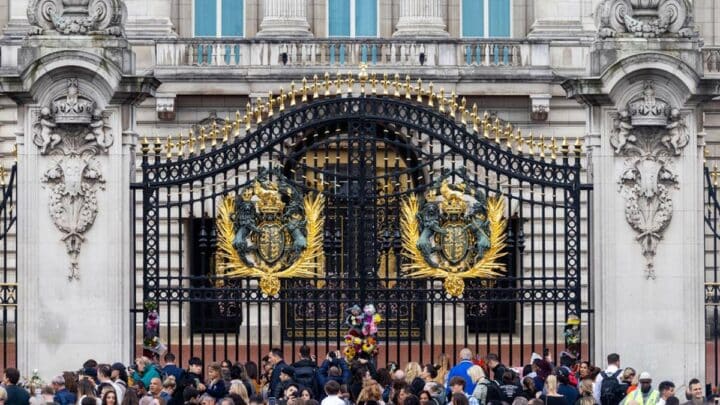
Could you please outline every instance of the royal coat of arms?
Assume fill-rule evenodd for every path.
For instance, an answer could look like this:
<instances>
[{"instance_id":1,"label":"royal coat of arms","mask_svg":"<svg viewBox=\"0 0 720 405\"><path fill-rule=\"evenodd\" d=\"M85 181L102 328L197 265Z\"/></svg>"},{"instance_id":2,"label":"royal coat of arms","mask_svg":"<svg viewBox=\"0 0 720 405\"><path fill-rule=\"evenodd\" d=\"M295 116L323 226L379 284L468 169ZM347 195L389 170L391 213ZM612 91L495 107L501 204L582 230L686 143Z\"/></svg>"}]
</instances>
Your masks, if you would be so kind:
<instances>
[{"instance_id":1,"label":"royal coat of arms","mask_svg":"<svg viewBox=\"0 0 720 405\"><path fill-rule=\"evenodd\" d=\"M323 220L324 196L319 193L313 196L305 195L278 170L271 172L265 168L260 168L256 180L240 189L237 196L226 196L221 203L218 216L218 263L216 267L217 276L226 278L253 277L260 278L260 290L270 297L280 292L280 278L305 278L317 276L323 260ZM275 180L270 180L271 173Z\"/></svg>"},{"instance_id":2,"label":"royal coat of arms","mask_svg":"<svg viewBox=\"0 0 720 405\"><path fill-rule=\"evenodd\" d=\"M506 224L503 200L499 197L487 198L482 190L468 188L463 169L444 174L428 189L421 201L414 195L403 201L401 223L403 247L403 255L408 261L403 267L409 278L434 278L443 279L445 290L454 298L463 294L465 278L493 278L501 275L506 265L498 260L505 255ZM460 182L452 183L450 179L460 177Z\"/></svg>"}]
</instances>

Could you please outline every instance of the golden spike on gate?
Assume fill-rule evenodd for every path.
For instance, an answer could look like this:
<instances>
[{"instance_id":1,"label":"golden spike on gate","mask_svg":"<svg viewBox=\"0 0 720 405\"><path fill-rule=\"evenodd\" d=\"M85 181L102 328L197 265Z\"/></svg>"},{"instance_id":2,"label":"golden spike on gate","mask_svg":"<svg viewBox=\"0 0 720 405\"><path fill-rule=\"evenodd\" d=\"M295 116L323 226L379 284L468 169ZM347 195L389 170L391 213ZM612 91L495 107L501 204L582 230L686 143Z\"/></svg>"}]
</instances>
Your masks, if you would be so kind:
<instances>
[{"instance_id":1,"label":"golden spike on gate","mask_svg":"<svg viewBox=\"0 0 720 405\"><path fill-rule=\"evenodd\" d=\"M486 140L490 138L490 129L492 125L490 123L489 115L487 111L484 111L482 122L483 136Z\"/></svg>"},{"instance_id":2,"label":"golden spike on gate","mask_svg":"<svg viewBox=\"0 0 720 405\"><path fill-rule=\"evenodd\" d=\"M246 133L248 133L251 129L251 122L253 113L252 109L252 105L249 101L246 105L246 111L244 119Z\"/></svg>"},{"instance_id":3,"label":"golden spike on gate","mask_svg":"<svg viewBox=\"0 0 720 405\"><path fill-rule=\"evenodd\" d=\"M405 99L407 100L411 100L412 98L412 92L411 79L409 75L406 75L406 79L404 87L405 87Z\"/></svg>"},{"instance_id":4,"label":"golden spike on gate","mask_svg":"<svg viewBox=\"0 0 720 405\"><path fill-rule=\"evenodd\" d=\"M554 162L557 158L557 153L558 147L556 143L556 138L553 136L551 140L551 144L550 148L551 152L551 158Z\"/></svg>"},{"instance_id":5,"label":"golden spike on gate","mask_svg":"<svg viewBox=\"0 0 720 405\"><path fill-rule=\"evenodd\" d=\"M302 90L301 88L302 93L301 102L307 102L308 100L308 90L307 81L306 77L303 77L302 82Z\"/></svg>"},{"instance_id":6,"label":"golden spike on gate","mask_svg":"<svg viewBox=\"0 0 720 405\"><path fill-rule=\"evenodd\" d=\"M153 150L156 157L159 157L162 151L162 144L160 140L159 136L156 135L156 137Z\"/></svg>"},{"instance_id":7,"label":"golden spike on gate","mask_svg":"<svg viewBox=\"0 0 720 405\"><path fill-rule=\"evenodd\" d=\"M210 136L211 144L211 148L215 148L217 144L217 139L216 141L217 135L217 125L215 120L213 120L211 124Z\"/></svg>"},{"instance_id":8,"label":"golden spike on gate","mask_svg":"<svg viewBox=\"0 0 720 405\"><path fill-rule=\"evenodd\" d=\"M544 134L541 134L540 140L538 143L539 148L540 152L540 158L544 160L545 156L545 150L546 146L545 143Z\"/></svg>"},{"instance_id":9,"label":"golden spike on gate","mask_svg":"<svg viewBox=\"0 0 720 405\"><path fill-rule=\"evenodd\" d=\"M273 116L274 102L274 97L272 91L273 90L270 90L268 96L268 110L267 117L269 118Z\"/></svg>"},{"instance_id":10,"label":"golden spike on gate","mask_svg":"<svg viewBox=\"0 0 720 405\"><path fill-rule=\"evenodd\" d=\"M183 139L182 131L178 133L178 136L177 147L178 145L176 157L180 158L184 157L184 150L185 142Z\"/></svg>"},{"instance_id":11,"label":"golden spike on gate","mask_svg":"<svg viewBox=\"0 0 720 405\"><path fill-rule=\"evenodd\" d=\"M323 85L325 89L324 95L327 97L331 96L330 89L330 88L332 81L331 81L329 72L326 71L324 74L324 78Z\"/></svg>"},{"instance_id":12,"label":"golden spike on gate","mask_svg":"<svg viewBox=\"0 0 720 405\"><path fill-rule=\"evenodd\" d=\"M149 143L147 138L148 137L144 136L141 145L141 151L143 155L147 155L149 152Z\"/></svg>"},{"instance_id":13,"label":"golden spike on gate","mask_svg":"<svg viewBox=\"0 0 720 405\"><path fill-rule=\"evenodd\" d=\"M280 90L280 94L278 98L278 104L279 108L277 109L281 112L283 112L285 109L285 101L287 97L285 93L284 88L281 87Z\"/></svg>"},{"instance_id":14,"label":"golden spike on gate","mask_svg":"<svg viewBox=\"0 0 720 405\"><path fill-rule=\"evenodd\" d=\"M256 101L256 107L255 111L256 119L256 124L258 124L262 123L263 106L263 102L259 97Z\"/></svg>"},{"instance_id":15,"label":"golden spike on gate","mask_svg":"<svg viewBox=\"0 0 720 405\"><path fill-rule=\"evenodd\" d=\"M366 70L367 65L361 62L360 67L360 71L358 75L358 79L360 84L360 93L361 95L365 95L365 86L368 78L368 74Z\"/></svg>"},{"instance_id":16,"label":"golden spike on gate","mask_svg":"<svg viewBox=\"0 0 720 405\"><path fill-rule=\"evenodd\" d=\"M342 75L339 71L336 75L335 85L336 91L336 96L341 96L342 94L342 89L341 87L343 82Z\"/></svg>"},{"instance_id":17,"label":"golden spike on gate","mask_svg":"<svg viewBox=\"0 0 720 405\"><path fill-rule=\"evenodd\" d=\"M12 148L11 153L13 157L14 162L17 162L18 160L18 147L17 143L14 143Z\"/></svg>"},{"instance_id":18,"label":"golden spike on gate","mask_svg":"<svg viewBox=\"0 0 720 405\"><path fill-rule=\"evenodd\" d=\"M428 88L428 106L430 107L434 107L434 100L436 96L433 89L434 86L433 82L430 82Z\"/></svg>"},{"instance_id":19,"label":"golden spike on gate","mask_svg":"<svg viewBox=\"0 0 720 405\"><path fill-rule=\"evenodd\" d=\"M423 93L422 84L422 80L423 79L419 78L417 80L417 96L416 100L418 103L422 103L423 101L423 97L422 99Z\"/></svg>"},{"instance_id":20,"label":"golden spike on gate","mask_svg":"<svg viewBox=\"0 0 720 405\"><path fill-rule=\"evenodd\" d=\"M566 136L563 136L563 140L560 147L562 155L566 158L569 152L569 147Z\"/></svg>"},{"instance_id":21,"label":"golden spike on gate","mask_svg":"<svg viewBox=\"0 0 720 405\"><path fill-rule=\"evenodd\" d=\"M205 141L207 137L206 136L205 132L205 128L203 125L200 129L200 134L199 138L200 144L200 151L203 152L205 151L206 146Z\"/></svg>"},{"instance_id":22,"label":"golden spike on gate","mask_svg":"<svg viewBox=\"0 0 720 405\"><path fill-rule=\"evenodd\" d=\"M313 98L314 100L319 98L319 90L318 77L316 73L313 77Z\"/></svg>"},{"instance_id":23,"label":"golden spike on gate","mask_svg":"<svg viewBox=\"0 0 720 405\"><path fill-rule=\"evenodd\" d=\"M439 112L444 113L445 113L445 103L444 92L444 88L441 88L440 91L438 98L439 106Z\"/></svg>"},{"instance_id":24,"label":"golden spike on gate","mask_svg":"<svg viewBox=\"0 0 720 405\"><path fill-rule=\"evenodd\" d=\"M383 75L382 85L383 89L383 95L388 95L388 85L389 87L388 79L388 75L389 74L385 73Z\"/></svg>"},{"instance_id":25,"label":"golden spike on gate","mask_svg":"<svg viewBox=\"0 0 720 405\"><path fill-rule=\"evenodd\" d=\"M371 93L372 95L376 95L377 93L377 85L378 81L377 78L376 73L372 73L371 76L370 82L371 86Z\"/></svg>"},{"instance_id":26,"label":"golden spike on gate","mask_svg":"<svg viewBox=\"0 0 720 405\"><path fill-rule=\"evenodd\" d=\"M451 98L449 102L450 116L450 117L454 119L456 118L456 114L455 113L458 107L458 105L456 101L456 95L454 89L451 93Z\"/></svg>"},{"instance_id":27,"label":"golden spike on gate","mask_svg":"<svg viewBox=\"0 0 720 405\"><path fill-rule=\"evenodd\" d=\"M234 137L238 137L240 134L241 115L239 111L240 110L236 110L235 116L235 120L233 126Z\"/></svg>"},{"instance_id":28,"label":"golden spike on gate","mask_svg":"<svg viewBox=\"0 0 720 405\"><path fill-rule=\"evenodd\" d=\"M195 152L196 138L192 129L189 131L188 142L188 151L190 155L194 154Z\"/></svg>"},{"instance_id":29,"label":"golden spike on gate","mask_svg":"<svg viewBox=\"0 0 720 405\"><path fill-rule=\"evenodd\" d=\"M704 147L703 145L703 162L704 166L706 164L709 157L709 150L706 144Z\"/></svg>"},{"instance_id":30,"label":"golden spike on gate","mask_svg":"<svg viewBox=\"0 0 720 405\"><path fill-rule=\"evenodd\" d=\"M477 103L473 103L472 110L470 116L472 123L473 131L477 134L475 135L479 134L479 129L478 125L479 121L478 112L478 108Z\"/></svg>"},{"instance_id":31,"label":"golden spike on gate","mask_svg":"<svg viewBox=\"0 0 720 405\"><path fill-rule=\"evenodd\" d=\"M222 130L223 136L222 141L223 145L226 145L228 141L229 137L229 133L232 128L232 127L229 123L229 117L226 116L225 124L223 126Z\"/></svg>"},{"instance_id":32,"label":"golden spike on gate","mask_svg":"<svg viewBox=\"0 0 720 405\"><path fill-rule=\"evenodd\" d=\"M296 105L295 96L295 82L291 80L289 97L290 101L290 106L294 106Z\"/></svg>"},{"instance_id":33,"label":"golden spike on gate","mask_svg":"<svg viewBox=\"0 0 720 405\"><path fill-rule=\"evenodd\" d=\"M467 125L467 117L468 113L467 108L467 101L465 97L462 97L460 105L461 117L461 124L466 125Z\"/></svg>"},{"instance_id":34,"label":"golden spike on gate","mask_svg":"<svg viewBox=\"0 0 720 405\"><path fill-rule=\"evenodd\" d=\"M513 151L513 145L514 137L512 133L513 132L508 133L510 134L506 133L506 149L511 152Z\"/></svg>"},{"instance_id":35,"label":"golden spike on gate","mask_svg":"<svg viewBox=\"0 0 720 405\"><path fill-rule=\"evenodd\" d=\"M577 137L574 146L574 152L577 158L578 157L579 158L581 154L582 150L582 142L580 137Z\"/></svg>"},{"instance_id":36,"label":"golden spike on gate","mask_svg":"<svg viewBox=\"0 0 720 405\"><path fill-rule=\"evenodd\" d=\"M524 140L522 136L521 129L517 129L515 137L516 151L519 155L523 153L523 148Z\"/></svg>"},{"instance_id":37,"label":"golden spike on gate","mask_svg":"<svg viewBox=\"0 0 720 405\"><path fill-rule=\"evenodd\" d=\"M399 74L396 73L394 76L393 87L394 85L394 97L399 98L400 98L401 95L399 90L400 88L400 78Z\"/></svg>"},{"instance_id":38,"label":"golden spike on gate","mask_svg":"<svg viewBox=\"0 0 720 405\"><path fill-rule=\"evenodd\" d=\"M6 170L4 166L5 165L0 164L0 186L2 186L4 188L6 184Z\"/></svg>"},{"instance_id":39,"label":"golden spike on gate","mask_svg":"<svg viewBox=\"0 0 720 405\"><path fill-rule=\"evenodd\" d=\"M526 142L528 146L528 152L530 156L534 156L535 154L535 145L534 141L533 134L531 131L529 134L529 137Z\"/></svg>"},{"instance_id":40,"label":"golden spike on gate","mask_svg":"<svg viewBox=\"0 0 720 405\"><path fill-rule=\"evenodd\" d=\"M353 75L351 71L348 71L347 80L346 79L347 87L347 94L348 96L352 96L353 88L355 80Z\"/></svg>"},{"instance_id":41,"label":"golden spike on gate","mask_svg":"<svg viewBox=\"0 0 720 405\"><path fill-rule=\"evenodd\" d=\"M172 135L168 135L166 139L165 145L166 159L168 161L172 159L172 154L174 146L174 144L172 140Z\"/></svg>"},{"instance_id":42,"label":"golden spike on gate","mask_svg":"<svg viewBox=\"0 0 720 405\"><path fill-rule=\"evenodd\" d=\"M720 172L718 168L717 164L714 164L714 167L711 173L711 177L713 181L713 184L716 188L718 185L718 179L720 176Z\"/></svg>"}]
</instances>

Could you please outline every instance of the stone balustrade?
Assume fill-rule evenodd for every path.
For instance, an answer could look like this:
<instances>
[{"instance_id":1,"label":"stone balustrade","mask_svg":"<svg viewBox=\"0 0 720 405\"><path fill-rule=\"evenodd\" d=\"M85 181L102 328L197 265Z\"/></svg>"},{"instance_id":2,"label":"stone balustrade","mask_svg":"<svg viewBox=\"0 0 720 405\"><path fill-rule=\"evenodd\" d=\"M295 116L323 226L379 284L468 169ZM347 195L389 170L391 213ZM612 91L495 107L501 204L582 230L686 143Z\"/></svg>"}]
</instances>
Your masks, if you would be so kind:
<instances>
[{"instance_id":1,"label":"stone balustrade","mask_svg":"<svg viewBox=\"0 0 720 405\"><path fill-rule=\"evenodd\" d=\"M485 40L426 41L359 39L314 39L282 41L194 39L174 40L156 42L156 66L211 67L304 66L326 66L330 67L353 66L363 63L370 65L387 66L488 67L501 68L549 65L549 43L540 41L514 40Z\"/></svg>"}]
</instances>

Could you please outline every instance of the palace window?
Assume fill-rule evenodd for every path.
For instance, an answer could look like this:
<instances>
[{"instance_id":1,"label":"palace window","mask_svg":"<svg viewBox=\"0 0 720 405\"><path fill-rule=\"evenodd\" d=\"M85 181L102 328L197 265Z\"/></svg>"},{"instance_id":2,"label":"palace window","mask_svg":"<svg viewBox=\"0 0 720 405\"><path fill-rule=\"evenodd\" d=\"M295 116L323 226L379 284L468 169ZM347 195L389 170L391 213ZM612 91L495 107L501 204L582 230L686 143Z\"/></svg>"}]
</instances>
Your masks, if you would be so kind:
<instances>
[{"instance_id":1,"label":"palace window","mask_svg":"<svg viewBox=\"0 0 720 405\"><path fill-rule=\"evenodd\" d=\"M328 0L328 36L333 37L377 37L378 33L378 0Z\"/></svg>"},{"instance_id":2,"label":"palace window","mask_svg":"<svg viewBox=\"0 0 720 405\"><path fill-rule=\"evenodd\" d=\"M194 0L193 14L194 37L244 37L244 0Z\"/></svg>"},{"instance_id":3,"label":"palace window","mask_svg":"<svg viewBox=\"0 0 720 405\"><path fill-rule=\"evenodd\" d=\"M462 0L462 16L461 20L463 37L511 37L511 0Z\"/></svg>"}]
</instances>

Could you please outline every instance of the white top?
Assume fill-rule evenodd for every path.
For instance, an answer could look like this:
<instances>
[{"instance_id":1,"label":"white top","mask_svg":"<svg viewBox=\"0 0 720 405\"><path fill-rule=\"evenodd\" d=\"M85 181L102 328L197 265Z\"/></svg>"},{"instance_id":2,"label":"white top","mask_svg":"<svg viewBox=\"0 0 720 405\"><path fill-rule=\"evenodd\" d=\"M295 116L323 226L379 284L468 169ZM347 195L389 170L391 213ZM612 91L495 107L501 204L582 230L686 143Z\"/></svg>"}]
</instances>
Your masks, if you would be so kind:
<instances>
[{"instance_id":1,"label":"white top","mask_svg":"<svg viewBox=\"0 0 720 405\"><path fill-rule=\"evenodd\" d=\"M345 405L345 401L338 396L336 395L330 395L332 396L328 396L321 401L321 405Z\"/></svg>"},{"instance_id":2,"label":"white top","mask_svg":"<svg viewBox=\"0 0 720 405\"><path fill-rule=\"evenodd\" d=\"M602 373L599 373L596 378L593 389L593 395L595 400L597 404L601 404L600 398L601 394L601 386L603 379ZM609 376L617 372L620 369L615 365L609 365L604 371L605 374ZM621 381L622 372L616 377L620 383Z\"/></svg>"}]
</instances>

